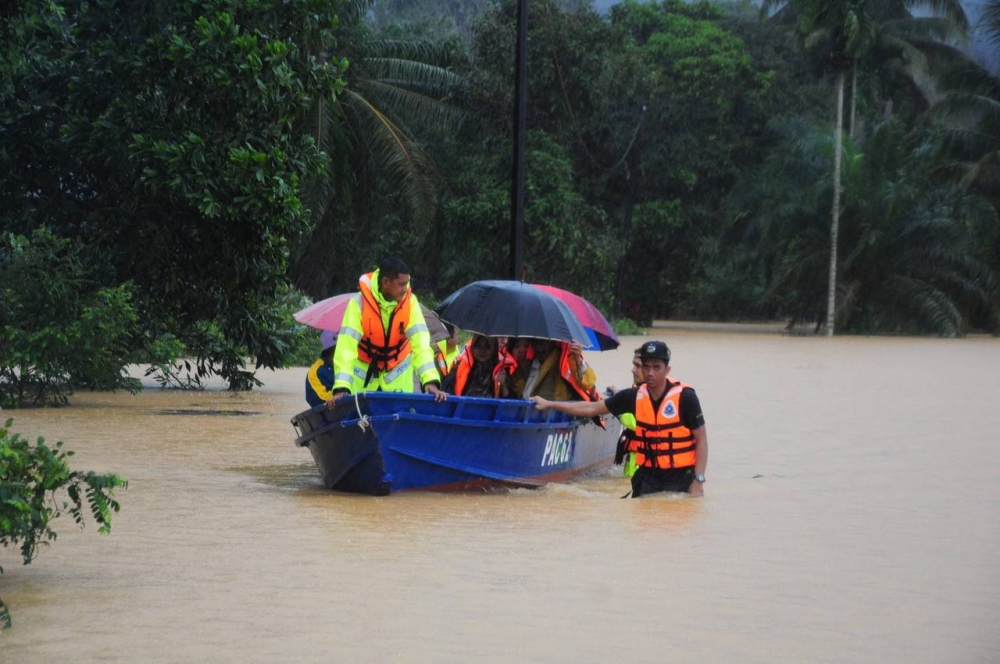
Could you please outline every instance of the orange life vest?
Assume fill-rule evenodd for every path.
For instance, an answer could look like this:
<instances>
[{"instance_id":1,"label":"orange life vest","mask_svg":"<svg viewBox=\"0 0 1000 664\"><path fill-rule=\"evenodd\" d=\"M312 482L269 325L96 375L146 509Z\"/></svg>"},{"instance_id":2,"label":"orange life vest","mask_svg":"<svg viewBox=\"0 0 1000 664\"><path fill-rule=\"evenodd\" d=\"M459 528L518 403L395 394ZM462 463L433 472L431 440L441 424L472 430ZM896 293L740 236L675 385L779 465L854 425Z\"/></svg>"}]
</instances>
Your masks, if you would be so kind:
<instances>
[{"instance_id":1,"label":"orange life vest","mask_svg":"<svg viewBox=\"0 0 1000 664\"><path fill-rule=\"evenodd\" d=\"M513 375L517 369L518 365L516 358L505 349L501 349L499 352L499 359L493 371L494 380L497 380L500 373L506 371L508 376Z\"/></svg>"},{"instance_id":2,"label":"orange life vest","mask_svg":"<svg viewBox=\"0 0 1000 664\"><path fill-rule=\"evenodd\" d=\"M455 381L454 388L456 397L463 395L472 368L476 361L472 354L472 350L473 340L470 339L463 350L454 362L452 369L455 374ZM493 369L493 386L494 398L498 398L500 393L500 384L497 378L499 364Z\"/></svg>"},{"instance_id":3,"label":"orange life vest","mask_svg":"<svg viewBox=\"0 0 1000 664\"><path fill-rule=\"evenodd\" d=\"M584 389L577 379L571 365L570 360L571 353L569 344L563 344L560 360L559 370L562 377L584 401L598 401L600 398L595 388L588 390Z\"/></svg>"},{"instance_id":4,"label":"orange life vest","mask_svg":"<svg viewBox=\"0 0 1000 664\"><path fill-rule=\"evenodd\" d=\"M362 296L361 315L362 338L358 344L358 358L369 366L368 376L365 382L367 386L371 376L390 371L409 356L411 349L409 338L406 333L410 323L410 293L409 289L390 314L387 328L383 326L381 310L377 299L372 291L372 272L365 275L359 281L359 288Z\"/></svg>"},{"instance_id":5,"label":"orange life vest","mask_svg":"<svg viewBox=\"0 0 1000 664\"><path fill-rule=\"evenodd\" d=\"M638 466L663 469L692 467L696 465L696 443L693 433L680 420L680 397L682 392L688 385L678 382L669 386L658 410L654 411L647 385L644 384L637 389L635 410L636 426L632 440L627 443L628 449L636 453L636 462Z\"/></svg>"}]
</instances>

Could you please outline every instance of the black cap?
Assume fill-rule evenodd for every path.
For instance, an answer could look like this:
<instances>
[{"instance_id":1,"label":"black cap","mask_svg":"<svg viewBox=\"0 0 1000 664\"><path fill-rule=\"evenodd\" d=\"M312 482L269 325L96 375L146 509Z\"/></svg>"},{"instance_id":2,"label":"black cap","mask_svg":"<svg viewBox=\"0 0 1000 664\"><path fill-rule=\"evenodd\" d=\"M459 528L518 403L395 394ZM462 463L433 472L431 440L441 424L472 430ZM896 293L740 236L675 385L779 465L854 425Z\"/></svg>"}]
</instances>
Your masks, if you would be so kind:
<instances>
[{"instance_id":1,"label":"black cap","mask_svg":"<svg viewBox=\"0 0 1000 664\"><path fill-rule=\"evenodd\" d=\"M641 346L639 355L641 360L650 359L660 359L669 364L671 355L668 347L663 341L650 341L645 343Z\"/></svg>"}]
</instances>

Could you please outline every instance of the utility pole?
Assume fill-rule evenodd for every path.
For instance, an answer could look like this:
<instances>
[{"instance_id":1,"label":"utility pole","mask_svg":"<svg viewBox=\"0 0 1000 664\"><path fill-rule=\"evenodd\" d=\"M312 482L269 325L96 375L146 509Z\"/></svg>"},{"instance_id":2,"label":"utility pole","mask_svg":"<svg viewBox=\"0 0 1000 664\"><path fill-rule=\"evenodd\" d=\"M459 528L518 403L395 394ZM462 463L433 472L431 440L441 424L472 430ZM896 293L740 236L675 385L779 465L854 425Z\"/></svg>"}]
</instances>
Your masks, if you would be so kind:
<instances>
[{"instance_id":1,"label":"utility pole","mask_svg":"<svg viewBox=\"0 0 1000 664\"><path fill-rule=\"evenodd\" d=\"M525 171L527 87L527 0L518 0L515 70L515 97L513 147L513 167L511 198L510 276L511 280L522 280L524 264L523 236L525 197Z\"/></svg>"}]
</instances>

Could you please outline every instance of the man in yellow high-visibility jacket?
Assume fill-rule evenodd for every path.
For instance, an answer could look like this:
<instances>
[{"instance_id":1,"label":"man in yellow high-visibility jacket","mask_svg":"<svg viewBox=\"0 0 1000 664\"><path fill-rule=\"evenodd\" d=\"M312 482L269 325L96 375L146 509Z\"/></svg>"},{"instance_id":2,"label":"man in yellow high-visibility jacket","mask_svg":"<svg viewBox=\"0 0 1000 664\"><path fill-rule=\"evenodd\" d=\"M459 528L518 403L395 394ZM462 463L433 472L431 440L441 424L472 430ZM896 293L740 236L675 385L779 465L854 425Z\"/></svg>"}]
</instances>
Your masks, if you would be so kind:
<instances>
[{"instance_id":1,"label":"man in yellow high-visibility jacket","mask_svg":"<svg viewBox=\"0 0 1000 664\"><path fill-rule=\"evenodd\" d=\"M359 293L349 301L345 310L333 359L334 377L333 391L335 399L344 394L366 391L411 392L415 389L415 375L424 391L434 395L437 401L445 401L446 393L440 390L440 377L436 368L429 332L419 304L410 289L410 271L408 266L398 258L385 258L376 271L360 276Z\"/></svg>"}]
</instances>

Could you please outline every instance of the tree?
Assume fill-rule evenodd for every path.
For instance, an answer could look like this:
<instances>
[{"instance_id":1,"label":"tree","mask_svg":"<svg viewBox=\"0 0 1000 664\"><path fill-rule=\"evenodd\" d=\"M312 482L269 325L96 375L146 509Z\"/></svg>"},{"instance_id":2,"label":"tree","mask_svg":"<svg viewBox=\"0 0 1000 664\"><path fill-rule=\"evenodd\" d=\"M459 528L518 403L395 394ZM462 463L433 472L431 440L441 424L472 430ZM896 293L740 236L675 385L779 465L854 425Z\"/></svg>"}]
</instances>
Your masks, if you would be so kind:
<instances>
[{"instance_id":1,"label":"tree","mask_svg":"<svg viewBox=\"0 0 1000 664\"><path fill-rule=\"evenodd\" d=\"M441 185L434 162L416 136L419 129L442 128L450 132L463 120L460 111L447 100L463 83L448 66L454 55L455 44L391 38L375 38L365 22L375 0L351 0L342 10L336 50L329 52L349 64L345 72L346 88L333 104L322 100L314 107L312 125L316 142L334 157L331 176L312 181L307 201L314 212L315 227L297 247L292 272L296 285L314 298L327 297L331 291L353 289L357 274L376 261L386 232L379 225L380 217L391 216L389 232L400 231L423 238L438 211L438 193ZM342 250L344 246L354 247L349 253Z\"/></svg>"},{"instance_id":2,"label":"tree","mask_svg":"<svg viewBox=\"0 0 1000 664\"><path fill-rule=\"evenodd\" d=\"M990 303L996 290L995 275L983 258L980 237L997 222L989 206L981 199L935 177L935 158L941 143L935 135L908 129L896 118L879 125L862 150L851 141L845 142L845 198L841 222L844 245L851 248L840 256L837 319L838 330L863 333L932 333L944 336L960 336L968 330L980 311L989 310L996 325L996 309ZM744 182L739 205L752 206L745 225L746 246L763 248L759 266L767 284L767 293L777 310L791 316L790 327L802 321L822 322L823 269L829 245L829 228L822 210L831 193L833 179L826 164L833 149L829 133L803 122L781 121L772 127L784 137L783 144L769 155L754 183Z\"/></svg>"},{"instance_id":3,"label":"tree","mask_svg":"<svg viewBox=\"0 0 1000 664\"><path fill-rule=\"evenodd\" d=\"M328 157L321 152L305 123L315 99L333 100L342 89L341 62L321 59L318 53L332 50L336 17L332 4L318 0L239 2L235 0L173 0L166 2L54 0L46 3L24 3L2 19L4 31L21 37L24 55L15 61L7 49L2 69L13 74L0 93L0 170L0 221L7 230L25 234L40 225L85 247L101 268L101 285L135 284L134 304L142 327L153 339L173 332L196 358L200 375L220 373L236 390L256 384L245 357L257 366L279 367L289 345L273 304L284 281L291 242L308 230L309 217L300 199L300 186L326 172Z\"/></svg>"},{"instance_id":4,"label":"tree","mask_svg":"<svg viewBox=\"0 0 1000 664\"><path fill-rule=\"evenodd\" d=\"M583 295L602 308L610 304L613 270L622 249L612 234L602 210L588 204L576 190L572 161L563 147L545 132L533 131L527 136L526 173L528 196L525 211L525 261L529 281L565 286ZM443 213L441 232L449 241L439 243L435 257L439 264L439 284L447 289L464 285L474 275L478 278L500 278L505 276L507 263L505 252L495 250L498 245L506 246L509 227L509 151L485 157L476 156L466 159L466 173L456 181Z\"/></svg>"},{"instance_id":5,"label":"tree","mask_svg":"<svg viewBox=\"0 0 1000 664\"><path fill-rule=\"evenodd\" d=\"M0 346L4 351L0 356L0 406L65 404L74 390L80 387L107 389L125 388L133 393L140 388L139 382L126 374L126 366L133 358L130 343L137 332L132 287L126 283L114 288L100 287L91 261L86 260L81 249L43 229L36 229L31 238L6 234L0 237Z\"/></svg>"},{"instance_id":6,"label":"tree","mask_svg":"<svg viewBox=\"0 0 1000 664\"><path fill-rule=\"evenodd\" d=\"M761 16L766 18L773 14L777 20L795 20L795 33L803 51L820 55L836 73L836 108L834 164L827 299L826 335L833 336L836 311L838 233L840 214L842 146L845 72L850 68L856 73L856 63L863 59L879 45L893 52L906 52L911 63L922 58L918 42L912 41L913 34L925 39L928 35L947 36L964 33L968 23L963 10L957 0L944 0L931 6L938 19L913 19L910 9L921 4L914 0L871 3L855 0L765 0L761 7ZM915 74L915 68L909 67L908 73ZM852 97L852 107L857 94ZM852 110L852 133L854 119Z\"/></svg>"},{"instance_id":7,"label":"tree","mask_svg":"<svg viewBox=\"0 0 1000 664\"><path fill-rule=\"evenodd\" d=\"M604 209L611 232L624 249L614 270L616 310L638 317L667 314L688 309L686 281L697 268L698 246L713 229L716 207L745 165L760 159L758 138L767 114L769 75L756 69L743 43L721 27L727 11L705 4L625 2L614 7L606 19L589 10L565 13L553 2L532 3L529 25L528 126L553 138L571 156L579 194L591 205ZM514 24L514 4L504 3L477 21L471 56L470 86L476 95L471 116L482 120L475 125L480 135L472 138L480 153L506 152L509 132ZM649 297L644 285L656 284L656 297ZM642 250L643 266L628 257ZM654 230L646 225L669 220L670 224ZM633 307L641 301L647 310L639 314ZM658 214L661 209L676 210L676 216Z\"/></svg>"},{"instance_id":8,"label":"tree","mask_svg":"<svg viewBox=\"0 0 1000 664\"><path fill-rule=\"evenodd\" d=\"M0 543L4 547L19 546L24 565L30 564L37 554L39 545L47 546L58 536L49 524L65 511L82 527L84 523L84 499L94 520L99 526L99 534L110 533L112 512L119 512L120 506L114 497L115 489L127 489L127 481L114 475L69 470L68 458L75 453L63 449L61 440L53 449L40 437L34 445L18 434L10 432L13 421L9 418L0 430ZM5 628L12 626L8 607L0 599L0 623ZM68 501L59 505L55 494L64 490Z\"/></svg>"}]
</instances>

